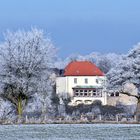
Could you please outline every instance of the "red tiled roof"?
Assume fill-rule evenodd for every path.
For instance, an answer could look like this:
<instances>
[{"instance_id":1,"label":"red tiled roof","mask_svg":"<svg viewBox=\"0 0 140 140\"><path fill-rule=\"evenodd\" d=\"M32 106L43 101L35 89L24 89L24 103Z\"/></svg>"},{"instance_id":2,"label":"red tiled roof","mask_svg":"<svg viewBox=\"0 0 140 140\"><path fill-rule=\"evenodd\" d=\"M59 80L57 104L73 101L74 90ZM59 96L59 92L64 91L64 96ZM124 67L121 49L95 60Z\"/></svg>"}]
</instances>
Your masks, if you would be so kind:
<instances>
[{"instance_id":1,"label":"red tiled roof","mask_svg":"<svg viewBox=\"0 0 140 140\"><path fill-rule=\"evenodd\" d=\"M91 62L87 61L74 61L70 63L66 66L64 74L64 76L104 76L104 74L96 65Z\"/></svg>"}]
</instances>

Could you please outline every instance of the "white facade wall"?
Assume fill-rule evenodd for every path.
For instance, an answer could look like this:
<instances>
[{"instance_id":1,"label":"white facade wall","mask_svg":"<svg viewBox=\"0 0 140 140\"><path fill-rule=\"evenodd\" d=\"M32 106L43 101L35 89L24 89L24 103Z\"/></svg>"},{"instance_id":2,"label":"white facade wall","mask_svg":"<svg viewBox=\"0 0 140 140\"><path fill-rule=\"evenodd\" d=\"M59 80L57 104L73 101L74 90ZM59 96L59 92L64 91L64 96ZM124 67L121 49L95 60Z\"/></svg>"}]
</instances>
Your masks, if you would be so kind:
<instances>
[{"instance_id":1,"label":"white facade wall","mask_svg":"<svg viewBox=\"0 0 140 140\"><path fill-rule=\"evenodd\" d=\"M56 81L56 93L61 95L62 94L64 93L70 95L68 96L73 97L73 87L80 86L90 86L105 87L106 77L104 76L68 76L64 77L58 77ZM92 100L92 101L97 100L103 101L102 102L103 105L107 104L107 99L106 94L107 93L103 92L103 96L101 97L76 97L72 98L72 102L71 103L76 105L78 102L75 101L82 101L82 103L85 103L85 101ZM74 83L74 78L78 79L77 80L77 83ZM85 79L89 80L87 81L89 82L85 83ZM98 81L98 82L96 81L97 79Z\"/></svg>"},{"instance_id":2,"label":"white facade wall","mask_svg":"<svg viewBox=\"0 0 140 140\"><path fill-rule=\"evenodd\" d=\"M56 80L56 94L59 94L66 93L66 77L57 77Z\"/></svg>"},{"instance_id":3,"label":"white facade wall","mask_svg":"<svg viewBox=\"0 0 140 140\"><path fill-rule=\"evenodd\" d=\"M101 82L97 83L96 84L96 79L101 79L105 80L105 77L103 76L67 76L66 79L67 83L66 81L67 85L66 83L66 93L67 91L72 98L73 94L73 89L71 88L78 86L97 86L101 87L102 85L102 83ZM77 83L74 83L74 78L77 78ZM88 79L88 83L85 83L85 79Z\"/></svg>"}]
</instances>

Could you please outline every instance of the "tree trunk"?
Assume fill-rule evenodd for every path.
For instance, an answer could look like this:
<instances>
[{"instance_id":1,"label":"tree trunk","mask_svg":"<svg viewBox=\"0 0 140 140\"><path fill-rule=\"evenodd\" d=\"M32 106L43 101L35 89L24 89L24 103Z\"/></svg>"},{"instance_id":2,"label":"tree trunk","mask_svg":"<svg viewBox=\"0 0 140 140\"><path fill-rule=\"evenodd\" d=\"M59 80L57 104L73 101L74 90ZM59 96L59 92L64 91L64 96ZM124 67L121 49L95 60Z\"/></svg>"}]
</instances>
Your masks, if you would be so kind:
<instances>
[{"instance_id":1,"label":"tree trunk","mask_svg":"<svg viewBox=\"0 0 140 140\"><path fill-rule=\"evenodd\" d=\"M22 100L20 95L18 98L18 109L17 107L18 111L18 115L20 119L22 115Z\"/></svg>"},{"instance_id":2,"label":"tree trunk","mask_svg":"<svg viewBox=\"0 0 140 140\"><path fill-rule=\"evenodd\" d=\"M140 99L138 99L138 101L136 111L135 116L136 114L136 121L140 122Z\"/></svg>"}]
</instances>

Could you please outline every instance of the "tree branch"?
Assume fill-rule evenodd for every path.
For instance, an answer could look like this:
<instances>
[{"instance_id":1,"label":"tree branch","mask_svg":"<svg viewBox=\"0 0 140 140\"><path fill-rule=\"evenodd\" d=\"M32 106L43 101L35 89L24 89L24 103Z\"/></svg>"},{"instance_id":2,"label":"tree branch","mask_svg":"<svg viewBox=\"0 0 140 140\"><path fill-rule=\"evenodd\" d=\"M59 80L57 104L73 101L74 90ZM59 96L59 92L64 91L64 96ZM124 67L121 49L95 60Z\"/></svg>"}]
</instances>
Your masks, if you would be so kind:
<instances>
[{"instance_id":1,"label":"tree branch","mask_svg":"<svg viewBox=\"0 0 140 140\"><path fill-rule=\"evenodd\" d=\"M139 96L130 94L130 93L122 91L120 91L120 93L130 96L137 98L139 101L140 97Z\"/></svg>"}]
</instances>

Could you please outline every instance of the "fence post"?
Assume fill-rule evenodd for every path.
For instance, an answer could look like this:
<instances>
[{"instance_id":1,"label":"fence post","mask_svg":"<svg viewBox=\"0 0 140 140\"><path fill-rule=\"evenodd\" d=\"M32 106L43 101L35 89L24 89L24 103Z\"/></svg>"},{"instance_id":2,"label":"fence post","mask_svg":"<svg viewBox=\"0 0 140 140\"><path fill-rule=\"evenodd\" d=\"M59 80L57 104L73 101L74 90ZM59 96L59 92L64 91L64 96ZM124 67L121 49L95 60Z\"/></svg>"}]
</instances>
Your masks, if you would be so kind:
<instances>
[{"instance_id":1,"label":"fence post","mask_svg":"<svg viewBox=\"0 0 140 140\"><path fill-rule=\"evenodd\" d=\"M45 114L44 116L44 121L42 122L46 123L47 118Z\"/></svg>"},{"instance_id":2,"label":"fence post","mask_svg":"<svg viewBox=\"0 0 140 140\"><path fill-rule=\"evenodd\" d=\"M134 115L134 121L137 122L137 117L138 116Z\"/></svg>"},{"instance_id":3,"label":"fence post","mask_svg":"<svg viewBox=\"0 0 140 140\"><path fill-rule=\"evenodd\" d=\"M116 115L116 116L116 120L118 123L119 119L118 115Z\"/></svg>"},{"instance_id":4,"label":"fence post","mask_svg":"<svg viewBox=\"0 0 140 140\"><path fill-rule=\"evenodd\" d=\"M28 116L26 114L25 119L25 123L28 123Z\"/></svg>"},{"instance_id":5,"label":"fence post","mask_svg":"<svg viewBox=\"0 0 140 140\"><path fill-rule=\"evenodd\" d=\"M99 119L101 122L102 118L101 113L99 116Z\"/></svg>"}]
</instances>

